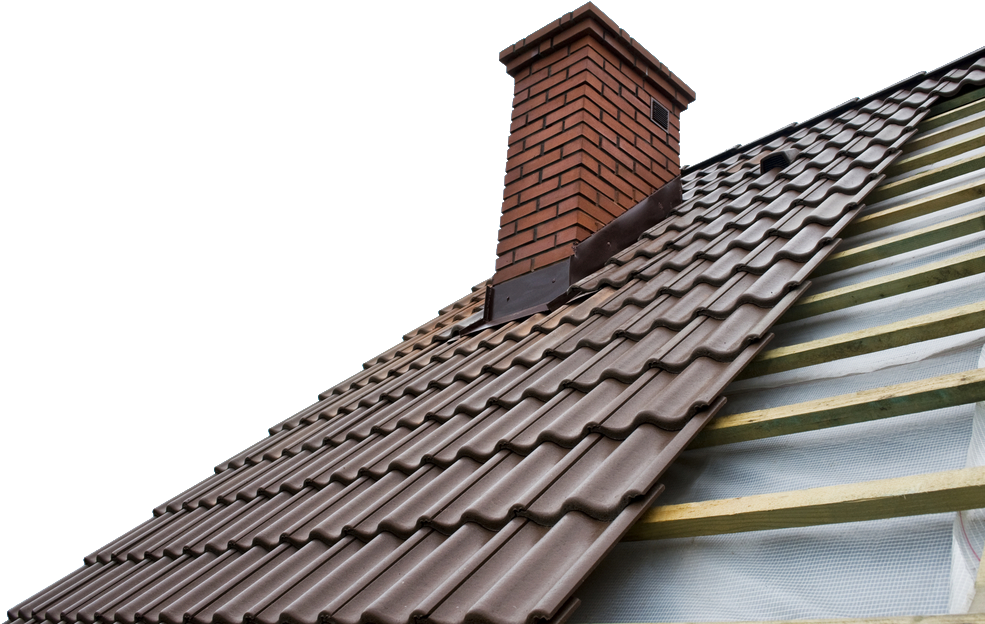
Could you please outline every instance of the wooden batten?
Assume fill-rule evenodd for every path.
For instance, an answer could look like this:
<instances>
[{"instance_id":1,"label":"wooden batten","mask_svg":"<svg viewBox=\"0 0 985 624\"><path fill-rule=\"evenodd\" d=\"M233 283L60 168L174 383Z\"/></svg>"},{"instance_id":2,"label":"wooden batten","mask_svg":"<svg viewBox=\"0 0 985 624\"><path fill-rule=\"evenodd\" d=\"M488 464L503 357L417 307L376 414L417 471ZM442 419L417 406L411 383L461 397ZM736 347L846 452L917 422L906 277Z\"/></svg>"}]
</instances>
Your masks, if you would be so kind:
<instances>
[{"instance_id":1,"label":"wooden batten","mask_svg":"<svg viewBox=\"0 0 985 624\"><path fill-rule=\"evenodd\" d=\"M907 271L901 272L809 296L803 298L782 317L781 322L789 322L897 295L967 277L985 272L985 249L929 264Z\"/></svg>"},{"instance_id":2,"label":"wooden batten","mask_svg":"<svg viewBox=\"0 0 985 624\"><path fill-rule=\"evenodd\" d=\"M842 359L979 329L985 326L985 301L975 303L871 328L766 351L760 354L738 378L744 379Z\"/></svg>"},{"instance_id":3,"label":"wooden batten","mask_svg":"<svg viewBox=\"0 0 985 624\"><path fill-rule=\"evenodd\" d=\"M970 371L952 374L779 407L717 417L711 421L692 443L689 448L714 446L857 423L966 404L985 400L985 369L975 369Z\"/></svg>"},{"instance_id":4,"label":"wooden batten","mask_svg":"<svg viewBox=\"0 0 985 624\"><path fill-rule=\"evenodd\" d=\"M868 244L832 254L812 275L816 277L851 268L964 236L985 230L985 210L956 218Z\"/></svg>"},{"instance_id":5,"label":"wooden batten","mask_svg":"<svg viewBox=\"0 0 985 624\"><path fill-rule=\"evenodd\" d=\"M642 517L626 536L625 540L648 540L700 536L872 520L979 508L985 498L985 466L851 484L734 498L654 507Z\"/></svg>"},{"instance_id":6,"label":"wooden batten","mask_svg":"<svg viewBox=\"0 0 985 624\"><path fill-rule=\"evenodd\" d=\"M985 197L985 178L962 186L908 202L867 215L860 217L845 229L842 239L892 225L914 218L922 216L966 202Z\"/></svg>"},{"instance_id":7,"label":"wooden batten","mask_svg":"<svg viewBox=\"0 0 985 624\"><path fill-rule=\"evenodd\" d=\"M883 184L866 198L869 203L873 204L955 178L959 176L985 168L985 154L977 154L928 171L908 176L898 181Z\"/></svg>"}]
</instances>

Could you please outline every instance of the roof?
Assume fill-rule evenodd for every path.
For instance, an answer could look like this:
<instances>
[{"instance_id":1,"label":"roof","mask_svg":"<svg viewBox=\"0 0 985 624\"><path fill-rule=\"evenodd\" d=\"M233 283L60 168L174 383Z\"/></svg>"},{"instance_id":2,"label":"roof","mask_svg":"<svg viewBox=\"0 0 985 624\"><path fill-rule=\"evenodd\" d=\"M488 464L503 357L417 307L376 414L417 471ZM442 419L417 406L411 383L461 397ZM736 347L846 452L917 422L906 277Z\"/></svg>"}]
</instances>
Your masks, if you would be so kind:
<instances>
[{"instance_id":1,"label":"roof","mask_svg":"<svg viewBox=\"0 0 985 624\"><path fill-rule=\"evenodd\" d=\"M985 82L985 59L970 58L929 77L920 76L685 171L684 201L672 215L575 287L575 299L554 311L468 335L460 333L483 303L479 287L350 379L324 392L313 406L271 428L270 437L217 467L214 475L154 510L154 518L86 558L83 568L7 612L12 621L230 622L405 621L425 617L434 622L564 620L577 605L569 599L580 583L659 495L661 474L723 404L721 392L769 342L770 327L804 292L809 274L827 255L935 100ZM759 159L767 153L788 149L797 151L789 167L761 172Z\"/></svg>"}]
</instances>

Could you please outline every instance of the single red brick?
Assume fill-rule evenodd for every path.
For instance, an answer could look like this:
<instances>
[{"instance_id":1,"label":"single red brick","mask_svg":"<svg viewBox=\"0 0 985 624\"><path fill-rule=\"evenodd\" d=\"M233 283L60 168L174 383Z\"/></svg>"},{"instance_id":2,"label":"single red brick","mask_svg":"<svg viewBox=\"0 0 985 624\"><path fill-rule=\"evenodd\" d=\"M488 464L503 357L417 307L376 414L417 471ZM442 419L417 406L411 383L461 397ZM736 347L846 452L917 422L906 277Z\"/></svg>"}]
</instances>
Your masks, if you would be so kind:
<instances>
[{"instance_id":1,"label":"single red brick","mask_svg":"<svg viewBox=\"0 0 985 624\"><path fill-rule=\"evenodd\" d=\"M555 149L529 161L529 162L523 165L522 170L526 173L532 173L539 170L548 165L555 162L561 158L561 150ZM542 148L543 144L537 147ZM546 176L542 176L543 180Z\"/></svg>"},{"instance_id":2,"label":"single red brick","mask_svg":"<svg viewBox=\"0 0 985 624\"><path fill-rule=\"evenodd\" d=\"M630 130L615 118L607 114L603 114L602 119L602 123L620 137L625 139L632 143L634 142L638 135ZM609 140L616 142L615 137Z\"/></svg>"},{"instance_id":3,"label":"single red brick","mask_svg":"<svg viewBox=\"0 0 985 624\"><path fill-rule=\"evenodd\" d=\"M502 213L500 222L501 226L511 222L515 222L524 217L534 212L537 208L537 202L530 202Z\"/></svg>"},{"instance_id":4,"label":"single red brick","mask_svg":"<svg viewBox=\"0 0 985 624\"><path fill-rule=\"evenodd\" d=\"M572 44L572 48L583 45L591 46L597 53L605 59L605 64L611 64L617 69L621 67L623 61L607 47L605 43L594 37L587 37Z\"/></svg>"},{"instance_id":5,"label":"single red brick","mask_svg":"<svg viewBox=\"0 0 985 624\"><path fill-rule=\"evenodd\" d=\"M556 73L572 66L581 61L587 59L591 60L600 66L604 63L604 58L592 47L584 47L573 51L564 58L553 64L551 68L552 72Z\"/></svg>"},{"instance_id":6,"label":"single red brick","mask_svg":"<svg viewBox=\"0 0 985 624\"><path fill-rule=\"evenodd\" d=\"M504 184L507 185L518 180L521 176L521 170L518 168L511 171L507 172L504 178Z\"/></svg>"},{"instance_id":7,"label":"single red brick","mask_svg":"<svg viewBox=\"0 0 985 624\"><path fill-rule=\"evenodd\" d=\"M556 176L573 168L581 166L593 171L597 170L599 164L594 159L583 151L579 151L573 155L563 159L545 168L542 172L545 178ZM566 183L564 177L562 177L562 184Z\"/></svg>"},{"instance_id":8,"label":"single red brick","mask_svg":"<svg viewBox=\"0 0 985 624\"><path fill-rule=\"evenodd\" d=\"M536 185L520 193L520 199L522 203L536 198L557 189L559 185L559 181L557 178L553 178Z\"/></svg>"},{"instance_id":9,"label":"single red brick","mask_svg":"<svg viewBox=\"0 0 985 624\"><path fill-rule=\"evenodd\" d=\"M550 113L565 105L564 97L558 97L548 100L546 91L541 94L544 98L545 102L541 105L528 113L527 118L529 120L538 120L546 116ZM548 121L547 124L552 123Z\"/></svg>"},{"instance_id":10,"label":"single red brick","mask_svg":"<svg viewBox=\"0 0 985 624\"><path fill-rule=\"evenodd\" d=\"M633 186L620 175L607 169L603 169L602 178L614 188L619 190L623 194L631 196L633 195ZM615 195L610 192L605 194L609 196L615 198Z\"/></svg>"},{"instance_id":11,"label":"single red brick","mask_svg":"<svg viewBox=\"0 0 985 624\"><path fill-rule=\"evenodd\" d=\"M532 96L547 90L549 99L553 97L551 94L550 89L563 82L567 79L566 72L562 71L543 80L534 85L529 90L529 92Z\"/></svg>"},{"instance_id":12,"label":"single red brick","mask_svg":"<svg viewBox=\"0 0 985 624\"><path fill-rule=\"evenodd\" d=\"M650 104L649 97L645 100L633 93L627 90L623 90L620 94L621 99L627 103L630 108L626 109L627 113L631 112L636 114L636 120L640 119L639 115L643 115L647 119L649 119L650 109ZM674 115L671 111L671 117Z\"/></svg>"},{"instance_id":13,"label":"single red brick","mask_svg":"<svg viewBox=\"0 0 985 624\"><path fill-rule=\"evenodd\" d=\"M583 74L587 74L594 77L605 86L618 90L619 84L612 76L612 74L594 63L590 63L583 66L578 66L574 67L569 70L569 76L577 77ZM573 73L576 68L578 73ZM599 91L603 91L600 87Z\"/></svg>"},{"instance_id":14,"label":"single red brick","mask_svg":"<svg viewBox=\"0 0 985 624\"><path fill-rule=\"evenodd\" d=\"M612 216L610 218L616 218L635 205L635 202L633 202L628 198L622 203L618 203L617 201L600 195L598 205L608 214Z\"/></svg>"},{"instance_id":15,"label":"single red brick","mask_svg":"<svg viewBox=\"0 0 985 624\"><path fill-rule=\"evenodd\" d=\"M507 267L496 272L493 278L493 284L499 284L518 276L532 271L533 264L531 260L527 259L516 262Z\"/></svg>"},{"instance_id":16,"label":"single red brick","mask_svg":"<svg viewBox=\"0 0 985 624\"><path fill-rule=\"evenodd\" d=\"M582 124L564 132L544 143L544 151L553 150L562 146L569 142L578 138L583 138L590 142L597 143L599 139L599 135L596 131L586 124Z\"/></svg>"},{"instance_id":17,"label":"single red brick","mask_svg":"<svg viewBox=\"0 0 985 624\"><path fill-rule=\"evenodd\" d=\"M555 247L554 235L540 238L531 243L516 249L514 253L516 261L531 257L537 254Z\"/></svg>"},{"instance_id":18,"label":"single red brick","mask_svg":"<svg viewBox=\"0 0 985 624\"><path fill-rule=\"evenodd\" d=\"M623 98L619 90L615 90L607 86L603 87L603 97L608 101L617 109L617 113L609 113L614 115L612 116L619 117L620 112L624 114L635 111L632 105Z\"/></svg>"},{"instance_id":19,"label":"single red brick","mask_svg":"<svg viewBox=\"0 0 985 624\"><path fill-rule=\"evenodd\" d=\"M618 142L619 149L630 156L633 162L621 164L633 169L637 163L647 168L653 167L653 161L648 154L643 152L635 147L634 143L621 138ZM660 156L660 164L666 159ZM640 139L637 143L644 143Z\"/></svg>"},{"instance_id":20,"label":"single red brick","mask_svg":"<svg viewBox=\"0 0 985 624\"><path fill-rule=\"evenodd\" d=\"M506 267L513 263L514 259L512 250L503 255L497 258L495 265L497 271Z\"/></svg>"},{"instance_id":21,"label":"single red brick","mask_svg":"<svg viewBox=\"0 0 985 624\"><path fill-rule=\"evenodd\" d=\"M539 57L531 66L531 70L535 72L545 68L550 67L552 72L556 72L557 68L553 67L557 62L562 61L569 55L568 47L561 47L547 55Z\"/></svg>"},{"instance_id":22,"label":"single red brick","mask_svg":"<svg viewBox=\"0 0 985 624\"><path fill-rule=\"evenodd\" d=\"M635 87L642 88L648 84L649 79L646 70L645 63L640 63L640 57L636 56L633 67L623 67L623 73L633 82Z\"/></svg>"},{"instance_id":23,"label":"single red brick","mask_svg":"<svg viewBox=\"0 0 985 624\"><path fill-rule=\"evenodd\" d=\"M654 185L651 184L639 176L631 169L620 166L616 173L620 177L638 191L645 197L652 193L656 189Z\"/></svg>"},{"instance_id":24,"label":"single red brick","mask_svg":"<svg viewBox=\"0 0 985 624\"><path fill-rule=\"evenodd\" d=\"M556 244L560 245L567 242L581 242L588 238L593 232L581 226L573 226L560 231L556 235Z\"/></svg>"},{"instance_id":25,"label":"single red brick","mask_svg":"<svg viewBox=\"0 0 985 624\"><path fill-rule=\"evenodd\" d=\"M498 243L496 252L499 256L506 252L533 241L533 230L527 230L529 231L519 233L510 237L505 238Z\"/></svg>"},{"instance_id":26,"label":"single red brick","mask_svg":"<svg viewBox=\"0 0 985 624\"><path fill-rule=\"evenodd\" d=\"M602 82L595 76L588 72L582 72L567 79L548 91L548 98L552 99L556 97L563 96L568 91L586 84L600 92L602 89Z\"/></svg>"},{"instance_id":27,"label":"single red brick","mask_svg":"<svg viewBox=\"0 0 985 624\"><path fill-rule=\"evenodd\" d=\"M659 141L654 141L650 143L650 145L669 160L674 161L679 160L679 154L671 146Z\"/></svg>"},{"instance_id":28,"label":"single red brick","mask_svg":"<svg viewBox=\"0 0 985 624\"><path fill-rule=\"evenodd\" d=\"M606 68L608 73L614 80L619 85L614 88L618 91L620 85L624 89L634 92L640 85L627 74L633 73L635 70L632 68L624 65L621 70L613 70L611 66Z\"/></svg>"},{"instance_id":29,"label":"single red brick","mask_svg":"<svg viewBox=\"0 0 985 624\"><path fill-rule=\"evenodd\" d=\"M540 131L544 128L543 120L536 120L530 123L529 123L515 131L511 132L508 142L512 145L533 134Z\"/></svg>"},{"instance_id":30,"label":"single red brick","mask_svg":"<svg viewBox=\"0 0 985 624\"><path fill-rule=\"evenodd\" d=\"M596 136L607 138L614 143L617 139L617 134L609 126L598 119L589 115L577 113L565 120L565 130L572 127L576 127L578 123L582 123L593 130ZM611 117L603 113L603 116L607 119ZM587 132L585 136L590 136Z\"/></svg>"},{"instance_id":31,"label":"single red brick","mask_svg":"<svg viewBox=\"0 0 985 624\"><path fill-rule=\"evenodd\" d=\"M511 158L522 152L525 149L520 141L509 146L507 152L507 159Z\"/></svg>"},{"instance_id":32,"label":"single red brick","mask_svg":"<svg viewBox=\"0 0 985 624\"><path fill-rule=\"evenodd\" d=\"M549 266L565 259L573 255L573 244L567 243L562 246L533 257L533 266L534 270Z\"/></svg>"},{"instance_id":33,"label":"single red brick","mask_svg":"<svg viewBox=\"0 0 985 624\"><path fill-rule=\"evenodd\" d=\"M561 201L569 197L579 194L583 195L591 199L595 199L598 195L597 191L584 181L580 180L562 187L555 191L546 194L539 198L541 206L547 206Z\"/></svg>"},{"instance_id":34,"label":"single red brick","mask_svg":"<svg viewBox=\"0 0 985 624\"><path fill-rule=\"evenodd\" d=\"M586 102L591 103L584 99L579 99L556 110L546 117L545 122L548 124L554 124L575 113L584 110L584 106Z\"/></svg>"},{"instance_id":35,"label":"single red brick","mask_svg":"<svg viewBox=\"0 0 985 624\"><path fill-rule=\"evenodd\" d=\"M516 222L508 222L501 225L498 236L498 240L501 240L509 236L513 235L516 231Z\"/></svg>"},{"instance_id":36,"label":"single red brick","mask_svg":"<svg viewBox=\"0 0 985 624\"><path fill-rule=\"evenodd\" d=\"M558 212L562 215L567 212L574 210L578 211L586 215L596 222L603 223L607 223L612 220L612 215L600 207L595 201L591 201L580 195L566 199L558 205ZM577 203L573 205L573 200L577 200Z\"/></svg>"},{"instance_id":37,"label":"single red brick","mask_svg":"<svg viewBox=\"0 0 985 624\"><path fill-rule=\"evenodd\" d=\"M507 161L506 170L509 171L516 169L528 162L541 156L543 147L539 146L532 146L530 149L521 151L520 153Z\"/></svg>"},{"instance_id":38,"label":"single red brick","mask_svg":"<svg viewBox=\"0 0 985 624\"><path fill-rule=\"evenodd\" d=\"M619 121L624 125L637 137L642 137L648 140L651 140L650 123L646 127L637 122L635 118L635 114L627 114L620 111Z\"/></svg>"},{"instance_id":39,"label":"single red brick","mask_svg":"<svg viewBox=\"0 0 985 624\"><path fill-rule=\"evenodd\" d=\"M516 119L519 116L527 114L532 109L536 108L547 101L547 93L541 93L531 98L527 98L523 103L513 107L512 118Z\"/></svg>"},{"instance_id":40,"label":"single red brick","mask_svg":"<svg viewBox=\"0 0 985 624\"><path fill-rule=\"evenodd\" d=\"M664 185L664 182L656 173L655 171L641 166L635 169L635 173L647 183L651 188L655 190Z\"/></svg>"},{"instance_id":41,"label":"single red brick","mask_svg":"<svg viewBox=\"0 0 985 624\"><path fill-rule=\"evenodd\" d=\"M574 140L564 145L562 155L567 156L582 151L587 152L600 164L611 169L615 169L616 161L608 154L596 145L582 137ZM603 144L607 143L607 139L602 138ZM623 157L629 158L624 155Z\"/></svg>"},{"instance_id":42,"label":"single red brick","mask_svg":"<svg viewBox=\"0 0 985 624\"><path fill-rule=\"evenodd\" d=\"M646 160L640 161L649 163L650 168L662 167L666 165L667 156L655 148L654 145L639 136L634 143L634 148L646 156ZM624 142L624 146L628 149L628 142Z\"/></svg>"},{"instance_id":43,"label":"single red brick","mask_svg":"<svg viewBox=\"0 0 985 624\"><path fill-rule=\"evenodd\" d=\"M566 102L572 102L584 99L590 101L597 107L613 115L617 115L618 109L600 93L587 83L568 91L565 95Z\"/></svg>"},{"instance_id":44,"label":"single red brick","mask_svg":"<svg viewBox=\"0 0 985 624\"><path fill-rule=\"evenodd\" d=\"M522 115L512 120L510 127L510 132L511 134L520 128L527 124L527 119L526 115Z\"/></svg>"},{"instance_id":45,"label":"single red brick","mask_svg":"<svg viewBox=\"0 0 985 624\"><path fill-rule=\"evenodd\" d=\"M557 216L557 210L556 206L551 206L536 211L529 215L520 219L515 223L518 230L526 230Z\"/></svg>"},{"instance_id":46,"label":"single red brick","mask_svg":"<svg viewBox=\"0 0 985 624\"><path fill-rule=\"evenodd\" d=\"M606 221L600 221L579 210L575 211L570 211L556 218L541 225L536 228L538 236L545 237L573 226L579 226L594 233L612 218L608 216Z\"/></svg>"},{"instance_id":47,"label":"single red brick","mask_svg":"<svg viewBox=\"0 0 985 624\"><path fill-rule=\"evenodd\" d=\"M584 169L580 178L587 183L602 195L607 196L611 198L615 198L615 188L610 184L597 175ZM602 168L603 173L604 172L609 170Z\"/></svg>"},{"instance_id":48,"label":"single red brick","mask_svg":"<svg viewBox=\"0 0 985 624\"><path fill-rule=\"evenodd\" d=\"M563 128L561 124L552 124L541 130L528 136L525 140L524 144L528 150L531 148L562 132Z\"/></svg>"},{"instance_id":49,"label":"single red brick","mask_svg":"<svg viewBox=\"0 0 985 624\"><path fill-rule=\"evenodd\" d=\"M539 175L535 172L511 184L506 185L504 189L504 198L512 196L540 183L541 180ZM522 196L520 201L523 201Z\"/></svg>"},{"instance_id":50,"label":"single red brick","mask_svg":"<svg viewBox=\"0 0 985 624\"><path fill-rule=\"evenodd\" d=\"M515 93L514 97L512 101L512 105L514 108L529 98L529 93L525 91L519 93Z\"/></svg>"}]
</instances>

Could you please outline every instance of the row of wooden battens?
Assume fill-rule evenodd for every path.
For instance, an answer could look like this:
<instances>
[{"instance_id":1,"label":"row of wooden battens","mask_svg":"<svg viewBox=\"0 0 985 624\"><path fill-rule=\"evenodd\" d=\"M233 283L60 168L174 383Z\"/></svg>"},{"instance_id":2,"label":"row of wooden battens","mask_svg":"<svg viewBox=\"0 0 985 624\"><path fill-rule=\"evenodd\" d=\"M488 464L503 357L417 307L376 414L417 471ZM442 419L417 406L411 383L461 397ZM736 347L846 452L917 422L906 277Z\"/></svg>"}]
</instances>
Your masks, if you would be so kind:
<instances>
[{"instance_id":1,"label":"row of wooden battens","mask_svg":"<svg viewBox=\"0 0 985 624\"><path fill-rule=\"evenodd\" d=\"M868 520L980 508L985 504L985 466L828 487L653 507L630 532L627 540L651 540ZM982 301L867 329L764 351L743 374L744 378L780 372L985 328L985 248L875 279L805 297L780 320L781 324L972 276L982 276ZM880 187L866 200L870 206L962 175L972 180L943 191L917 194L916 199L859 217L843 235L845 239L985 197L985 155L974 152L985 145L985 88L933 107ZM985 369L978 369L797 404L717 417L693 443L692 448L722 445L867 421L985 401ZM833 254L816 270L815 275L829 274L951 240L985 230L985 209ZM985 607L985 575L979 572L975 607Z\"/></svg>"}]
</instances>

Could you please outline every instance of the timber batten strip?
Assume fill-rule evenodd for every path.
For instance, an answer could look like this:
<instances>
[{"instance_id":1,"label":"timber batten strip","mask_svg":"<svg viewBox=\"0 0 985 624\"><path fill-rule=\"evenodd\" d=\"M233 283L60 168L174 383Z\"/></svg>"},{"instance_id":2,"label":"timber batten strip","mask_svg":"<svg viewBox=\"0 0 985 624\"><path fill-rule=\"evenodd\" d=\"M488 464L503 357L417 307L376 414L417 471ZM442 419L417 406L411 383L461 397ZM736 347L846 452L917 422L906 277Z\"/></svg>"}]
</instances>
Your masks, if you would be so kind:
<instances>
[{"instance_id":1,"label":"timber batten strip","mask_svg":"<svg viewBox=\"0 0 985 624\"><path fill-rule=\"evenodd\" d=\"M928 186L942 182L985 168L985 154L977 154L935 169L912 175L900 180L880 185L866 200L871 203L875 203L921 189Z\"/></svg>"},{"instance_id":2,"label":"timber batten strip","mask_svg":"<svg viewBox=\"0 0 985 624\"><path fill-rule=\"evenodd\" d=\"M688 448L702 448L863 422L967 404L985 400L985 369L980 368L965 372L952 374L779 407L717 417L708 423Z\"/></svg>"},{"instance_id":3,"label":"timber batten strip","mask_svg":"<svg viewBox=\"0 0 985 624\"><path fill-rule=\"evenodd\" d=\"M914 218L922 216L985 196L985 180L979 180L969 184L908 202L867 215L860 217L847 227L841 237L845 238L892 225Z\"/></svg>"},{"instance_id":4,"label":"timber batten strip","mask_svg":"<svg viewBox=\"0 0 985 624\"><path fill-rule=\"evenodd\" d=\"M905 154L913 152L978 129L985 126L985 115L977 114L985 110L985 105L977 103L969 105L969 112L965 121L951 125L941 124L940 130L920 132L909 140L902 148L902 153ZM925 129L929 130L939 126L922 123L917 127L921 130Z\"/></svg>"},{"instance_id":5,"label":"timber batten strip","mask_svg":"<svg viewBox=\"0 0 985 624\"><path fill-rule=\"evenodd\" d=\"M873 520L981 508L985 503L985 466L850 484L700 502L655 507L646 512L623 539L632 540L679 538Z\"/></svg>"},{"instance_id":6,"label":"timber batten strip","mask_svg":"<svg viewBox=\"0 0 985 624\"><path fill-rule=\"evenodd\" d=\"M985 87L981 87L967 92L955 97L949 98L932 105L928 111L928 116L935 117L940 116L948 112L956 109L963 108L970 103L976 102L985 98Z\"/></svg>"},{"instance_id":7,"label":"timber batten strip","mask_svg":"<svg viewBox=\"0 0 985 624\"><path fill-rule=\"evenodd\" d=\"M928 287L985 272L985 250L936 262L912 269L802 298L780 319L780 323L790 322Z\"/></svg>"},{"instance_id":8,"label":"timber batten strip","mask_svg":"<svg viewBox=\"0 0 985 624\"><path fill-rule=\"evenodd\" d=\"M765 351L752 361L739 377L741 379L770 374L874 352L978 329L985 327L985 301L982 301L893 323L785 347Z\"/></svg>"},{"instance_id":9,"label":"timber batten strip","mask_svg":"<svg viewBox=\"0 0 985 624\"><path fill-rule=\"evenodd\" d=\"M985 211L934 224L923 228L833 254L811 275L815 277L832 273L890 257L985 230Z\"/></svg>"},{"instance_id":10,"label":"timber batten strip","mask_svg":"<svg viewBox=\"0 0 985 624\"><path fill-rule=\"evenodd\" d=\"M887 177L891 178L922 167L954 157L985 145L985 131L979 131L968 136L959 141L899 160L886 172Z\"/></svg>"},{"instance_id":11,"label":"timber batten strip","mask_svg":"<svg viewBox=\"0 0 985 624\"><path fill-rule=\"evenodd\" d=\"M931 106L926 118L917 125L918 137L928 130L932 130L985 110L985 87L983 87L942 103ZM911 151L904 144L903 152Z\"/></svg>"}]
</instances>

